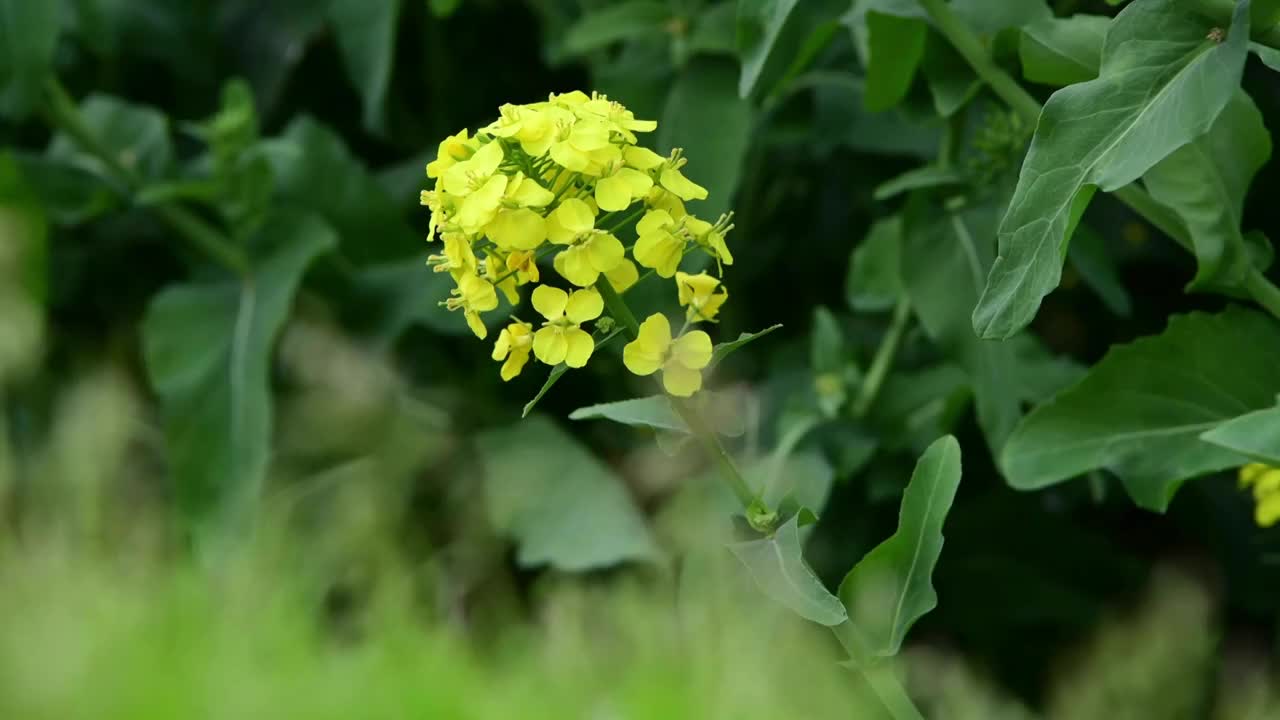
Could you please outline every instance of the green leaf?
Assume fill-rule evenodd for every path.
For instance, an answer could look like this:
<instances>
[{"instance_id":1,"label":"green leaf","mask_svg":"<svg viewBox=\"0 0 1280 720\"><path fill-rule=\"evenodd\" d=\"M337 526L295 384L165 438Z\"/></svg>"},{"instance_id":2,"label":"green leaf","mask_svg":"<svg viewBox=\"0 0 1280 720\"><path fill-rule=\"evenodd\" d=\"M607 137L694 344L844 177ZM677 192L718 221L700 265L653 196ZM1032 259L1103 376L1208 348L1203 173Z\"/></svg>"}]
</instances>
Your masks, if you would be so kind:
<instances>
[{"instance_id":1,"label":"green leaf","mask_svg":"<svg viewBox=\"0 0 1280 720\"><path fill-rule=\"evenodd\" d=\"M667 396L663 395L645 397L593 405L577 409L571 412L568 418L576 420L605 419L631 426L647 427L656 430L674 431L688 433L689 429L686 423L675 413Z\"/></svg>"},{"instance_id":2,"label":"green leaf","mask_svg":"<svg viewBox=\"0 0 1280 720\"><path fill-rule=\"evenodd\" d=\"M1271 156L1272 143L1261 113L1247 93L1238 89L1208 132L1174 152L1149 170L1142 179L1153 199L1172 209L1189 231L1199 268L1188 289L1232 289L1240 287L1254 266L1241 230L1245 197L1254 176Z\"/></svg>"},{"instance_id":3,"label":"green leaf","mask_svg":"<svg viewBox=\"0 0 1280 720\"><path fill-rule=\"evenodd\" d=\"M734 95L732 79L736 71L731 60L720 57L694 58L676 79L666 103L659 126L658 145L665 150L682 146L687 152L689 163L684 173L708 190L708 198L692 207L691 211L712 219L729 209L736 191L751 133L753 114L750 104Z\"/></svg>"},{"instance_id":4,"label":"green leaf","mask_svg":"<svg viewBox=\"0 0 1280 720\"><path fill-rule=\"evenodd\" d=\"M648 34L660 34L665 23L671 19L671 11L667 4L653 0L632 0L588 11L569 27L564 36L564 49L571 54L584 54L603 48L620 41Z\"/></svg>"},{"instance_id":5,"label":"green leaf","mask_svg":"<svg viewBox=\"0 0 1280 720\"><path fill-rule=\"evenodd\" d=\"M48 253L48 219L39 197L25 176L22 168L9 151L0 152L0 249L0 286L20 288L34 304L44 305L47 301L49 280ZM10 347L0 347L0 357L8 355L14 350ZM0 345L8 345L11 338L7 336Z\"/></svg>"},{"instance_id":6,"label":"green leaf","mask_svg":"<svg viewBox=\"0 0 1280 720\"><path fill-rule=\"evenodd\" d=\"M144 357L150 379L161 400L169 465L180 510L198 532L242 530L258 498L269 458L272 427L272 401L269 380L273 344L289 313L296 290L309 263L337 243L332 230L313 216L281 214L270 217L257 234L252 271L243 281L196 282L172 286L153 298L142 328Z\"/></svg>"},{"instance_id":7,"label":"green leaf","mask_svg":"<svg viewBox=\"0 0 1280 720\"><path fill-rule=\"evenodd\" d=\"M341 236L343 254L358 265L402 260L421 251L421 240L405 222L400 204L388 195L360 161L351 153L337 134L309 117L304 116L292 121L282 136L260 143L259 149L269 161L275 174L277 196L287 205L317 213L326 219Z\"/></svg>"},{"instance_id":8,"label":"green leaf","mask_svg":"<svg viewBox=\"0 0 1280 720\"><path fill-rule=\"evenodd\" d=\"M737 86L739 96L744 98L749 96L755 91L776 44L783 32L784 27L800 0L741 0L738 4L738 24L737 43L741 60L741 72Z\"/></svg>"},{"instance_id":9,"label":"green leaf","mask_svg":"<svg viewBox=\"0 0 1280 720\"><path fill-rule=\"evenodd\" d=\"M781 328L782 324L776 324L755 333L743 333L735 340L714 346L713 355L707 370L713 369L729 355L746 345Z\"/></svg>"},{"instance_id":10,"label":"green leaf","mask_svg":"<svg viewBox=\"0 0 1280 720\"><path fill-rule=\"evenodd\" d=\"M1108 469L1120 476L1133 499L1142 507L1162 512L1184 480L1241 464L1240 455L1198 440L1199 436L1244 413L1273 406L1280 383L1274 369L1280 366L1280 330L1272 318L1237 307L1217 315L1197 313L1173 317L1164 333L1111 349L1083 380L1032 411L1013 432L1001 456L1001 465L1011 486L1021 489L1040 489L1096 469Z\"/></svg>"},{"instance_id":11,"label":"green leaf","mask_svg":"<svg viewBox=\"0 0 1280 720\"><path fill-rule=\"evenodd\" d=\"M944 436L933 443L919 459L902 499L897 532L865 556L844 578L838 593L853 623L860 631L872 655L885 657L897 654L910 628L937 605L937 596L932 584L932 576L943 547L943 526L961 480L961 454L959 445L952 436Z\"/></svg>"},{"instance_id":12,"label":"green leaf","mask_svg":"<svg viewBox=\"0 0 1280 720\"><path fill-rule=\"evenodd\" d=\"M490 521L497 530L517 542L517 564L526 568L547 565L562 571L581 571L611 566L623 562L656 559L658 551L643 518L629 496L621 479L572 437L547 418L533 416L514 425L481 433L476 440L485 471L485 494Z\"/></svg>"},{"instance_id":13,"label":"green leaf","mask_svg":"<svg viewBox=\"0 0 1280 720\"><path fill-rule=\"evenodd\" d=\"M1280 466L1280 407L1272 407L1244 414L1199 435L1201 440L1273 466Z\"/></svg>"},{"instance_id":14,"label":"green leaf","mask_svg":"<svg viewBox=\"0 0 1280 720\"><path fill-rule=\"evenodd\" d=\"M937 33L929 33L921 66L938 116L949 118L962 108L975 96L982 86L981 80L964 59L947 40Z\"/></svg>"},{"instance_id":15,"label":"green leaf","mask_svg":"<svg viewBox=\"0 0 1280 720\"><path fill-rule=\"evenodd\" d=\"M1280 72L1280 50L1256 43L1250 43L1250 50L1268 67L1273 70Z\"/></svg>"},{"instance_id":16,"label":"green leaf","mask_svg":"<svg viewBox=\"0 0 1280 720\"><path fill-rule=\"evenodd\" d=\"M884 201L913 190L939 188L963 184L967 179L956 170L930 165L924 165L905 172L880 184L874 191L874 200Z\"/></svg>"},{"instance_id":17,"label":"green leaf","mask_svg":"<svg viewBox=\"0 0 1280 720\"><path fill-rule=\"evenodd\" d=\"M1060 89L1050 98L1041 115L1012 200L999 231L1000 251L972 320L977 333L988 338L1007 338L1032 320L1043 297L1057 287L1071 232L1095 187L1112 192L1136 180L1159 161L1208 130L1238 88L1248 37L1248 1L1238 4L1229 37L1218 45L1206 39L1205 22L1172 0L1140 0L1122 10L1106 36L1100 78Z\"/></svg>"},{"instance_id":18,"label":"green leaf","mask_svg":"<svg viewBox=\"0 0 1280 720\"><path fill-rule=\"evenodd\" d=\"M1065 18L1048 18L1023 27L1019 51L1024 77L1029 81L1061 87L1094 79L1098 75L1104 41L1111 19L1104 16L1080 14Z\"/></svg>"},{"instance_id":19,"label":"green leaf","mask_svg":"<svg viewBox=\"0 0 1280 720\"><path fill-rule=\"evenodd\" d=\"M62 3L49 0L0 0L0 114L20 118L35 110L41 101L44 83L52 73L52 65L60 28Z\"/></svg>"},{"instance_id":20,"label":"green leaf","mask_svg":"<svg viewBox=\"0 0 1280 720\"><path fill-rule=\"evenodd\" d=\"M850 307L856 311L867 312L886 311L895 306L903 294L900 267L902 225L901 218L897 215L874 222L862 241L853 251L845 284L845 296Z\"/></svg>"},{"instance_id":21,"label":"green leaf","mask_svg":"<svg viewBox=\"0 0 1280 720\"><path fill-rule=\"evenodd\" d=\"M952 0L954 12L972 29L979 34L991 35L1008 28L1019 28L1053 16L1046 0L1019 0L1013 3L1006 0Z\"/></svg>"},{"instance_id":22,"label":"green leaf","mask_svg":"<svg viewBox=\"0 0 1280 720\"><path fill-rule=\"evenodd\" d=\"M729 545L730 550L746 567L763 593L807 620L827 626L839 625L847 619L847 613L840 600L829 592L804 562L798 528L799 515L795 515L779 527L772 537Z\"/></svg>"},{"instance_id":23,"label":"green leaf","mask_svg":"<svg viewBox=\"0 0 1280 720\"><path fill-rule=\"evenodd\" d=\"M923 58L928 26L923 21L873 11L866 14L865 21L867 26L869 55L866 70L866 83L864 99L867 108L872 111L883 111L898 104L906 95Z\"/></svg>"},{"instance_id":24,"label":"green leaf","mask_svg":"<svg viewBox=\"0 0 1280 720\"><path fill-rule=\"evenodd\" d=\"M173 149L169 134L168 120L161 112L149 107L132 104L115 97L95 94L87 97L80 103L80 111L87 125L117 161L147 180L162 178L169 174L173 163ZM48 153L49 158L90 169L101 177L113 176L96 156L84 152L78 142L60 131L51 142Z\"/></svg>"},{"instance_id":25,"label":"green leaf","mask_svg":"<svg viewBox=\"0 0 1280 720\"><path fill-rule=\"evenodd\" d=\"M897 109L881 113L868 112L863 101L863 80L850 72L813 71L796 80L792 88L811 88L813 93L814 117L808 136L816 153L824 154L837 147L846 147L860 152L895 155L906 155L923 159L936 157L940 134L937 123L926 123Z\"/></svg>"},{"instance_id":26,"label":"green leaf","mask_svg":"<svg viewBox=\"0 0 1280 720\"><path fill-rule=\"evenodd\" d=\"M385 108L394 60L397 20L400 12L400 0L381 0L375 3L364 0L331 0L328 6L328 15L349 79L361 95L363 107L363 123L365 128L379 133L385 130Z\"/></svg>"}]
</instances>

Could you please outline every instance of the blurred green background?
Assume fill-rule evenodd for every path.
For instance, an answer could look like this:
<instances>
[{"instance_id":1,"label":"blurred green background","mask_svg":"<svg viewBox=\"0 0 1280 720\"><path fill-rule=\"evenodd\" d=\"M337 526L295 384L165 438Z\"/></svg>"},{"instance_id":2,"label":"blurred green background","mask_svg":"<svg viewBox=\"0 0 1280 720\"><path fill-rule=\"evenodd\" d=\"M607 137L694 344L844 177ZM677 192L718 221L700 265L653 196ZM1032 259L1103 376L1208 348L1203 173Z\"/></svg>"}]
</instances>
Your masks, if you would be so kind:
<instances>
[{"instance_id":1,"label":"blurred green background","mask_svg":"<svg viewBox=\"0 0 1280 720\"><path fill-rule=\"evenodd\" d=\"M874 225L905 202L881 186L958 141L967 184L996 188L1015 174L1029 133L981 90L965 101L965 131L949 133L923 80L892 110L868 111L856 15L849 0L801 0L780 27L754 23L771 2L527 0L0 0L0 410L0 717L133 717L388 717L878 717L826 636L778 615L723 553L730 512L702 455L653 431L565 418L578 407L641 395L644 387L614 360L569 373L521 420L545 376L532 371L508 384L459 316L441 309L449 278L428 271L423 169L446 134L489 123L501 103L537 102L551 92L599 90L658 123L654 149L685 148L690 177L711 190L698 215L737 211L719 341L779 323L784 327L735 354L716 374L740 458L823 509L806 554L828 586L895 527L898 497L919 451L944 431L960 436L966 467L935 580L941 605L920 623L902 669L929 718L1280 718L1280 699L1269 680L1275 655L1280 536L1254 527L1250 502L1226 476L1188 484L1164 516L1139 511L1103 473L1034 495L1009 490L995 470L963 370L912 321L881 391L858 411L860 388L901 295L896 268L932 257L884 257ZM1194 262L1114 203L1095 203L1086 221L1096 237L1043 308L1026 347L1028 402L1072 382L1112 344L1160 330L1169 313L1223 302L1181 293ZM1275 162L1254 181L1245 222L1278 235ZM1269 122L1280 116L1280 85L1251 65L1245 82ZM1116 12L1107 2L1058 2L1057 11ZM987 39L999 51L1017 39L994 29Z\"/></svg>"}]
</instances>

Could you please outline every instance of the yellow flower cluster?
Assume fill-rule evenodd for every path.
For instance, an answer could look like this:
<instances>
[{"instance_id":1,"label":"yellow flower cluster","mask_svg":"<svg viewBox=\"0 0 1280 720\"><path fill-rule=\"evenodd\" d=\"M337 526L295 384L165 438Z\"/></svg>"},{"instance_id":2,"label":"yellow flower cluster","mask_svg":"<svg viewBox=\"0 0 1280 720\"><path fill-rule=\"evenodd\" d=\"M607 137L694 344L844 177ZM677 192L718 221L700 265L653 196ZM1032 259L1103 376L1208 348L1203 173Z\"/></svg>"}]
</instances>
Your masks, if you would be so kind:
<instances>
[{"instance_id":1,"label":"yellow flower cluster","mask_svg":"<svg viewBox=\"0 0 1280 720\"><path fill-rule=\"evenodd\" d=\"M1280 469L1260 463L1252 463L1239 468L1239 480L1242 488L1252 488L1256 504L1255 519L1260 527L1270 527L1280 521Z\"/></svg>"},{"instance_id":2,"label":"yellow flower cluster","mask_svg":"<svg viewBox=\"0 0 1280 720\"><path fill-rule=\"evenodd\" d=\"M635 374L648 375L661 370L664 387L673 395L689 396L702 386L701 372L711 361L711 338L701 330L686 331L694 322L714 321L728 294L718 277L704 272L693 275L678 270L686 254L699 249L714 259L717 270L734 262L724 237L732 227L729 215L711 223L688 213L683 202L705 198L708 192L680 172L686 162L678 148L665 158L639 145L636 134L655 130L656 122L636 119L631 111L604 96L577 92L551 95L546 102L501 106L499 119L470 136L465 129L440 143L436 159L425 168L435 187L422 192L421 201L431 212L429 241L439 238L444 248L428 260L437 272L449 272L456 284L444 306L461 311L473 333L482 340L488 335L482 314L498 309L500 293L512 306L519 305L522 286L534 285L529 299L543 320L539 326L514 318L499 334L491 357L502 363L500 376L507 381L519 374L531 356L548 365L585 366L594 351L602 323L589 332L583 325L601 318L605 307L597 286L606 283L621 294L642 279L637 265L664 279L675 279L677 300L686 310L685 327L674 339L667 317L656 313L644 320L638 337L624 349L624 363ZM549 256L555 272L571 287L567 290L548 285L538 261ZM618 235L631 229L636 237L626 246Z\"/></svg>"}]
</instances>

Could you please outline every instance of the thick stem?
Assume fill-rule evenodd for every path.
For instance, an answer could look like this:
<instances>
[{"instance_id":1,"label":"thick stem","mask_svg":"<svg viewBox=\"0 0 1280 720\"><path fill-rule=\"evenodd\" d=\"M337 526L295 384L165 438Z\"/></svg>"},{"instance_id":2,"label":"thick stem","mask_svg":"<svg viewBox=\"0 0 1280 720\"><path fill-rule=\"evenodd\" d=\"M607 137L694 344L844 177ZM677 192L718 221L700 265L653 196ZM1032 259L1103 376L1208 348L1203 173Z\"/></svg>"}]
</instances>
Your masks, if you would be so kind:
<instances>
[{"instance_id":1,"label":"thick stem","mask_svg":"<svg viewBox=\"0 0 1280 720\"><path fill-rule=\"evenodd\" d=\"M78 106L58 80L52 77L46 84L46 114L50 123L67 134L86 152L96 157L113 177L135 195L143 188L144 181L137 173L123 163L100 139L86 121ZM248 273L248 262L242 251L220 232L196 215L178 205L165 203L155 207L156 214L191 245L210 258L240 275Z\"/></svg>"},{"instance_id":2,"label":"thick stem","mask_svg":"<svg viewBox=\"0 0 1280 720\"><path fill-rule=\"evenodd\" d=\"M938 29L991 89L1015 111L1032 123L1037 123L1042 106L1007 73L995 64L979 39L952 10L946 0L916 0L933 20ZM1138 184L1131 184L1111 193L1136 213L1187 250L1195 250L1186 229L1168 209L1156 201ZM1252 298L1276 317L1280 319L1280 291L1260 273L1254 272L1245 284ZM1266 11L1260 25L1254 29L1254 37L1265 44L1280 47L1280 10L1280 5L1275 9ZM1230 21L1233 3L1220 0L1191 0L1198 12L1226 26ZM1255 20L1259 13L1255 7Z\"/></svg>"},{"instance_id":3,"label":"thick stem","mask_svg":"<svg viewBox=\"0 0 1280 720\"><path fill-rule=\"evenodd\" d=\"M910 304L905 295L897 303L890 326L883 337L853 404L852 409L855 416L860 417L867 413L877 397L891 368L902 339L910 313Z\"/></svg>"}]
</instances>

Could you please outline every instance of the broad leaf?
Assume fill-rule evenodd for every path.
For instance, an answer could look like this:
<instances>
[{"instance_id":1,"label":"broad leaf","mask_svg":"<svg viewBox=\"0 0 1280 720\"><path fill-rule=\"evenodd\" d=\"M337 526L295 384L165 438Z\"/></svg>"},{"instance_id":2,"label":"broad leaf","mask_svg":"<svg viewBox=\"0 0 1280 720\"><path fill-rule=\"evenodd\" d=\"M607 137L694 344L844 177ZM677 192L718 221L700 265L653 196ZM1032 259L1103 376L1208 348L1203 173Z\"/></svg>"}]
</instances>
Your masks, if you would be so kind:
<instances>
[{"instance_id":1,"label":"broad leaf","mask_svg":"<svg viewBox=\"0 0 1280 720\"><path fill-rule=\"evenodd\" d=\"M900 266L902 224L900 216L875 221L862 241L853 251L845 284L845 296L850 307L856 311L869 312L889 310L899 301L903 294Z\"/></svg>"},{"instance_id":2,"label":"broad leaf","mask_svg":"<svg viewBox=\"0 0 1280 720\"><path fill-rule=\"evenodd\" d=\"M913 309L927 333L948 357L964 368L972 383L978 419L990 447L997 453L1021 416L1021 405L1016 386L1010 382L1018 367L1014 344L978 338L972 331L969 318L981 292L984 279L994 257L993 236L998 211L991 202L959 212L942 212L918 195L909 205L904 222L903 257L921 259L903 264L902 275Z\"/></svg>"},{"instance_id":3,"label":"broad leaf","mask_svg":"<svg viewBox=\"0 0 1280 720\"><path fill-rule=\"evenodd\" d=\"M604 48L613 43L642 35L661 33L664 25L671 17L671 11L666 3L653 0L628 0L623 2L588 11L567 30L564 37L564 47L567 52L581 54Z\"/></svg>"},{"instance_id":4,"label":"broad leaf","mask_svg":"<svg viewBox=\"0 0 1280 720\"><path fill-rule=\"evenodd\" d=\"M688 426L676 413L667 397L663 395L656 395L647 397L593 405L577 409L570 413L569 418L573 420L607 419L622 424L685 433L689 432Z\"/></svg>"},{"instance_id":5,"label":"broad leaf","mask_svg":"<svg viewBox=\"0 0 1280 720\"><path fill-rule=\"evenodd\" d=\"M736 340L718 344L714 347L712 359L707 369L714 368L729 355L746 345L781 328L782 324L777 324L754 333L742 333Z\"/></svg>"},{"instance_id":6,"label":"broad leaf","mask_svg":"<svg viewBox=\"0 0 1280 720\"><path fill-rule=\"evenodd\" d=\"M947 40L937 33L930 33L926 45L922 68L938 116L949 118L966 105L977 93L983 84L972 68Z\"/></svg>"},{"instance_id":7,"label":"broad leaf","mask_svg":"<svg viewBox=\"0 0 1280 720\"><path fill-rule=\"evenodd\" d=\"M1060 87L1091 80L1098 76L1104 39L1112 19L1104 16L1079 14L1064 18L1048 18L1031 24L1023 28L1019 52L1024 77L1031 81Z\"/></svg>"},{"instance_id":8,"label":"broad leaf","mask_svg":"<svg viewBox=\"0 0 1280 720\"><path fill-rule=\"evenodd\" d=\"M676 79L668 97L659 126L658 145L664 150L680 147L690 150L690 162L683 172L708 190L708 198L690 207L691 212L713 219L729 209L737 187L753 124L753 112L749 103L736 96L733 91L734 65L729 59L705 56L691 61Z\"/></svg>"},{"instance_id":9,"label":"broad leaf","mask_svg":"<svg viewBox=\"0 0 1280 720\"><path fill-rule=\"evenodd\" d=\"M1280 387L1280 330L1272 318L1237 307L1217 315L1198 313L1173 317L1164 333L1113 348L1082 381L1032 411L1015 430L1001 455L1001 465L1010 485L1023 490L1045 487L1096 469L1108 469L1120 476L1133 499L1144 508L1163 511L1184 480L1241 464L1241 455L1198 440L1199 436L1244 413L1273 406Z\"/></svg>"},{"instance_id":10,"label":"broad leaf","mask_svg":"<svg viewBox=\"0 0 1280 720\"><path fill-rule=\"evenodd\" d=\"M1190 285L1192 289L1237 289L1254 266L1241 229L1245 197L1254 176L1270 157L1272 144L1261 113L1248 94L1239 89L1207 133L1179 149L1144 174L1144 183L1154 199L1172 209L1189 231L1198 263L1198 270Z\"/></svg>"},{"instance_id":11,"label":"broad leaf","mask_svg":"<svg viewBox=\"0 0 1280 720\"><path fill-rule=\"evenodd\" d=\"M923 58L928 27L922 20L902 17L873 11L868 12L865 19L868 37L868 53L864 102L870 111L883 111L896 105L906 96Z\"/></svg>"},{"instance_id":12,"label":"broad leaf","mask_svg":"<svg viewBox=\"0 0 1280 720\"><path fill-rule=\"evenodd\" d=\"M331 0L328 6L328 13L349 79L361 95L363 107L363 124L368 129L380 132L384 130L384 114L394 58L397 22L400 10L400 0L380 0L376 3L365 0Z\"/></svg>"},{"instance_id":13,"label":"broad leaf","mask_svg":"<svg viewBox=\"0 0 1280 720\"><path fill-rule=\"evenodd\" d=\"M1280 407L1272 407L1245 414L1224 423L1200 435L1201 440L1273 466L1280 466Z\"/></svg>"},{"instance_id":14,"label":"broad leaf","mask_svg":"<svg viewBox=\"0 0 1280 720\"><path fill-rule=\"evenodd\" d=\"M173 286L157 295L150 305L142 329L145 360L150 379L161 400L170 471L179 508L199 532L240 528L252 511L266 471L272 427L272 402L269 381L270 364L274 343L292 305L294 294L308 265L321 253L334 248L337 238L325 224L312 216L274 215L265 222L256 239L252 272L242 281L199 282Z\"/></svg>"},{"instance_id":15,"label":"broad leaf","mask_svg":"<svg viewBox=\"0 0 1280 720\"><path fill-rule=\"evenodd\" d=\"M169 136L168 119L156 109L129 103L119 98L102 95L92 95L81 101L80 110L85 121L106 149L123 165L145 179L157 179L169 174L173 161L173 148ZM52 139L48 152L49 158L90 169L100 176L111 178L113 173L104 168L99 158L84 151L76 140L60 132Z\"/></svg>"},{"instance_id":16,"label":"broad leaf","mask_svg":"<svg viewBox=\"0 0 1280 720\"><path fill-rule=\"evenodd\" d=\"M911 626L937 605L937 596L932 584L932 576L943 547L943 526L961 480L961 455L959 445L952 436L944 436L933 443L919 459L902 499L897 532L868 553L846 576L839 589L840 598L873 655L890 656L897 654Z\"/></svg>"},{"instance_id":17,"label":"broad leaf","mask_svg":"<svg viewBox=\"0 0 1280 720\"><path fill-rule=\"evenodd\" d=\"M52 73L51 67L60 28L60 20L63 4L59 2L39 0L0 0L0 114L21 117L33 111L40 104L44 83Z\"/></svg>"},{"instance_id":18,"label":"broad leaf","mask_svg":"<svg viewBox=\"0 0 1280 720\"><path fill-rule=\"evenodd\" d=\"M402 260L420 251L421 241L403 219L402 205L390 198L357 158L353 156L337 134L309 117L304 116L292 121L281 137L263 142L260 147L274 169L278 197L287 204L317 213L326 219L340 234L344 256L358 264Z\"/></svg>"},{"instance_id":19,"label":"broad leaf","mask_svg":"<svg viewBox=\"0 0 1280 720\"><path fill-rule=\"evenodd\" d=\"M779 526L772 537L729 545L730 550L744 564L759 587L768 596L807 620L827 626L839 625L847 619L847 613L840 600L829 592L804 562L798 528L799 514Z\"/></svg>"},{"instance_id":20,"label":"broad leaf","mask_svg":"<svg viewBox=\"0 0 1280 720\"><path fill-rule=\"evenodd\" d=\"M546 418L533 416L512 426L481 433L476 440L485 471L485 493L489 518L495 528L518 543L517 562L522 567L550 566L562 571L580 571L611 566L622 562L655 559L658 551L649 531L620 478L568 434Z\"/></svg>"},{"instance_id":21,"label":"broad leaf","mask_svg":"<svg viewBox=\"0 0 1280 720\"><path fill-rule=\"evenodd\" d=\"M1049 100L1042 113L1011 203L999 229L1000 251L973 319L974 328L985 338L1007 338L1032 320L1043 297L1057 287L1071 232L1095 187L1111 192L1129 184L1180 147L1207 131L1237 89L1248 44L1248 0L1239 3L1228 38L1219 45L1205 39L1208 29L1204 21L1172 0L1139 0L1123 9L1106 36L1099 79L1059 89Z\"/></svg>"}]
</instances>

